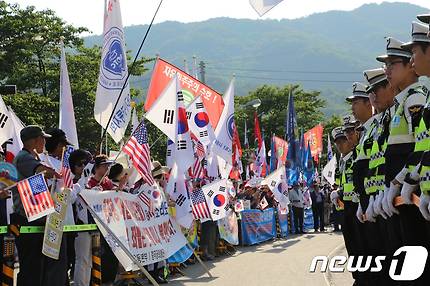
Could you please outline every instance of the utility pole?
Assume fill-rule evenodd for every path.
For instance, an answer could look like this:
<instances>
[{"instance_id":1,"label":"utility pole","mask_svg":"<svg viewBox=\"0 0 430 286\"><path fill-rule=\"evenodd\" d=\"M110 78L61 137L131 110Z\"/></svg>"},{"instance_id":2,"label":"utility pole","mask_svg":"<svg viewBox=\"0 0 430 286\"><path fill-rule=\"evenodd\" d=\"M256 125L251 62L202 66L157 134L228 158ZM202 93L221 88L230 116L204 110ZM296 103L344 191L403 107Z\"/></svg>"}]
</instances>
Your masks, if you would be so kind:
<instances>
[{"instance_id":1,"label":"utility pole","mask_svg":"<svg viewBox=\"0 0 430 286\"><path fill-rule=\"evenodd\" d=\"M205 80L205 63L202 61L201 60L199 64L200 72L200 81L204 83L206 83Z\"/></svg>"}]
</instances>

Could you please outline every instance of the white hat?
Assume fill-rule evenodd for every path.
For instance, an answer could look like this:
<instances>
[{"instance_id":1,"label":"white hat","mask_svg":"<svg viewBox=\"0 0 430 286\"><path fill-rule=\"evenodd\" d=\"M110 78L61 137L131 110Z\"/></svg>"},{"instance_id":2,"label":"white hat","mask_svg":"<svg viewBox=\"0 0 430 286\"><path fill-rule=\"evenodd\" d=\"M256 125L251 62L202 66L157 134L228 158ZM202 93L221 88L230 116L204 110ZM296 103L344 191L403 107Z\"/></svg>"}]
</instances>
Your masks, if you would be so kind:
<instances>
[{"instance_id":1,"label":"white hat","mask_svg":"<svg viewBox=\"0 0 430 286\"><path fill-rule=\"evenodd\" d=\"M368 99L369 97L369 96L366 91L368 87L364 84L359 82L354 82L352 86L352 95L346 98L347 101L350 102L354 100L356 98L363 98Z\"/></svg>"},{"instance_id":2,"label":"white hat","mask_svg":"<svg viewBox=\"0 0 430 286\"><path fill-rule=\"evenodd\" d=\"M343 129L340 125L339 127L334 128L332 131L332 136L335 141L340 138L345 138L346 140L346 135L344 134Z\"/></svg>"},{"instance_id":3,"label":"white hat","mask_svg":"<svg viewBox=\"0 0 430 286\"><path fill-rule=\"evenodd\" d=\"M353 128L354 130L357 126L358 128L359 123L355 118L353 115L347 115L343 117L343 125L342 127L343 131Z\"/></svg>"},{"instance_id":4,"label":"white hat","mask_svg":"<svg viewBox=\"0 0 430 286\"><path fill-rule=\"evenodd\" d=\"M368 83L368 87L366 91L368 92L368 93L372 91L376 86L377 85L382 82L387 81L387 77L385 73L384 69L380 68L376 68L378 69L365 70L363 73Z\"/></svg>"},{"instance_id":5,"label":"white hat","mask_svg":"<svg viewBox=\"0 0 430 286\"><path fill-rule=\"evenodd\" d=\"M416 43L430 43L429 30L429 25L424 25L424 24L413 21L412 24L412 33L411 31L412 40L409 42L402 45L401 48L406 50L410 50L413 44Z\"/></svg>"},{"instance_id":6,"label":"white hat","mask_svg":"<svg viewBox=\"0 0 430 286\"><path fill-rule=\"evenodd\" d=\"M417 19L421 21L422 22L429 24L430 24L430 13L426 14L417 15Z\"/></svg>"},{"instance_id":7,"label":"white hat","mask_svg":"<svg viewBox=\"0 0 430 286\"><path fill-rule=\"evenodd\" d=\"M408 51L405 50L401 47L404 43L394 38L390 37L386 37L387 44L386 49L386 54L377 57L376 60L381 62L385 62L388 58L393 56L396 57L400 57L411 58L412 54Z\"/></svg>"}]
</instances>

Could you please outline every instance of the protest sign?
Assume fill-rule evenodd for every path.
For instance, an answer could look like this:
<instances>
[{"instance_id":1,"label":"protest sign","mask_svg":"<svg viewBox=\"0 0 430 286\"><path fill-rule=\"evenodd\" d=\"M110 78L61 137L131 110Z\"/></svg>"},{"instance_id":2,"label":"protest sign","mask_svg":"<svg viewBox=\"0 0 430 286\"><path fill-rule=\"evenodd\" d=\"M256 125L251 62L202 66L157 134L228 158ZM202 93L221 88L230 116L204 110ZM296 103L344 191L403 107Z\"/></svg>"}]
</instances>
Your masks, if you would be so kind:
<instances>
[{"instance_id":1,"label":"protest sign","mask_svg":"<svg viewBox=\"0 0 430 286\"><path fill-rule=\"evenodd\" d=\"M186 240L179 227L168 213L167 201L162 202L160 206L156 206L152 209L137 196L125 192L85 190L81 192L81 196L98 217L110 230L115 237L108 235L106 231L100 223L96 220L96 222L118 259L127 271L139 269L125 254L118 245L117 239L121 242L141 265L146 265L158 262L166 259L180 249L186 244Z\"/></svg>"}]
</instances>

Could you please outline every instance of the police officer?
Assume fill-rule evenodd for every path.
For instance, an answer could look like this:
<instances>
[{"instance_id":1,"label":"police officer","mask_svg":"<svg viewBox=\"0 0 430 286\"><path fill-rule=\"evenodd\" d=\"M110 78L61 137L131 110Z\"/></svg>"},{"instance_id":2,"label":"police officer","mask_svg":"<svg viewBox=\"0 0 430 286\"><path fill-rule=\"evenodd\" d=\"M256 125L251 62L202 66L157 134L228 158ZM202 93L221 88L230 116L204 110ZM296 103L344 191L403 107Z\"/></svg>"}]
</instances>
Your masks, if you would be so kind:
<instances>
[{"instance_id":1,"label":"police officer","mask_svg":"<svg viewBox=\"0 0 430 286\"><path fill-rule=\"evenodd\" d=\"M402 229L410 227L414 228L419 222L418 209L407 206L401 206L403 214L399 216L399 210L394 207L394 200L399 194L407 172L401 170L414 162L408 159L413 152L415 144L414 131L418 126L421 116L421 110L425 102L425 96L417 82L417 77L413 68L410 62L411 53L401 49L402 42L388 36L387 41L387 54L382 56L377 57L377 60L385 63L384 67L386 75L391 87L397 89L399 93L395 96L395 112L390 121L388 138L384 156L386 165L385 172L383 205L383 210L387 213L389 217L386 221L387 225L388 247L389 254L393 254L397 249L403 245L413 245L422 239L418 237L407 237L402 234Z\"/></svg>"},{"instance_id":2,"label":"police officer","mask_svg":"<svg viewBox=\"0 0 430 286\"><path fill-rule=\"evenodd\" d=\"M412 173L410 177L410 184L414 192L418 186L418 182L421 190L420 205L420 210L425 219L430 221L430 211L429 207L430 201L430 185L426 173L428 173L430 160L430 155L429 151L430 147L430 137L429 133L430 123L430 100L429 96L430 84L430 37L428 37L429 27L413 21L412 26L412 40L401 47L412 52L412 59L411 61L415 71L420 78L420 81L423 85L423 89L427 94L426 103L424 107L421 121L415 135L416 139L415 152L420 151L424 153L421 160L421 169L422 179L419 183L419 174ZM412 203L410 192L407 192L405 188L402 188L402 196L405 203L408 204ZM417 17L420 19L426 21L430 20L430 14L428 15L421 15Z\"/></svg>"},{"instance_id":3,"label":"police officer","mask_svg":"<svg viewBox=\"0 0 430 286\"><path fill-rule=\"evenodd\" d=\"M358 222L355 217L355 213L357 208L352 201L354 197L353 176L353 172L352 167L354 158L353 153L355 145L345 136L344 127L336 127L332 132L332 136L337 149L341 155L339 164L340 180L339 191L333 191L330 196L331 201L337 206L340 205L339 200L343 203L344 213L344 220L342 226L342 231L344 238L346 248L349 256L363 255L363 249L358 226ZM363 275L355 271L352 275L358 285L364 284ZM355 129L355 122L348 117L346 127L353 125Z\"/></svg>"}]
</instances>

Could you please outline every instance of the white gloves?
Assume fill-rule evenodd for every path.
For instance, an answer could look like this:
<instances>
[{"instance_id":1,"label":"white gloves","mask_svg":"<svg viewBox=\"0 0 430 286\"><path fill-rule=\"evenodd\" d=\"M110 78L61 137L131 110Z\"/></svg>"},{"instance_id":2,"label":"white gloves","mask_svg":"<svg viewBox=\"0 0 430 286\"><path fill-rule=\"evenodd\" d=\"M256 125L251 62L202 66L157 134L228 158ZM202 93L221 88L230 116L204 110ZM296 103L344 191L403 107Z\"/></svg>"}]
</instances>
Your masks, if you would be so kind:
<instances>
[{"instance_id":1,"label":"white gloves","mask_svg":"<svg viewBox=\"0 0 430 286\"><path fill-rule=\"evenodd\" d=\"M386 192L382 192L380 191L375 197L375 201L373 206L374 208L374 215L376 216L380 215L385 219L387 219L387 216L382 207L383 200L384 198L384 193Z\"/></svg>"},{"instance_id":2,"label":"white gloves","mask_svg":"<svg viewBox=\"0 0 430 286\"><path fill-rule=\"evenodd\" d=\"M357 219L362 223L364 223L363 215L362 206L361 208L361 203L359 203L356 214Z\"/></svg>"},{"instance_id":3,"label":"white gloves","mask_svg":"<svg viewBox=\"0 0 430 286\"><path fill-rule=\"evenodd\" d=\"M428 221L430 221L430 196L423 193L422 194L421 192L419 209L424 218Z\"/></svg>"},{"instance_id":4,"label":"white gloves","mask_svg":"<svg viewBox=\"0 0 430 286\"><path fill-rule=\"evenodd\" d=\"M374 200L375 200L374 196L370 196L369 203L369 204L366 211L366 217L367 221L371 222L375 222L376 220L375 221L374 206Z\"/></svg>"},{"instance_id":5,"label":"white gloves","mask_svg":"<svg viewBox=\"0 0 430 286\"><path fill-rule=\"evenodd\" d=\"M335 206L336 208L340 207L338 205L337 199L338 201L339 196L338 191L332 191L330 195L330 199L331 201Z\"/></svg>"},{"instance_id":6,"label":"white gloves","mask_svg":"<svg viewBox=\"0 0 430 286\"><path fill-rule=\"evenodd\" d=\"M382 209L387 216L391 216L392 214L390 215L391 212L389 208L388 207L386 199L387 200L388 193L390 192L390 188L389 188L386 186L384 186L384 192L380 195L382 195L381 202ZM386 217L385 218L386 220Z\"/></svg>"},{"instance_id":7,"label":"white gloves","mask_svg":"<svg viewBox=\"0 0 430 286\"><path fill-rule=\"evenodd\" d=\"M401 186L400 184L396 185L395 185L392 183L390 183L390 187L388 191L389 192L384 195L384 201L383 208L384 210L390 217L394 215L392 214L399 214L399 211L395 208L394 203L394 198L400 194L400 190Z\"/></svg>"},{"instance_id":8,"label":"white gloves","mask_svg":"<svg viewBox=\"0 0 430 286\"><path fill-rule=\"evenodd\" d=\"M412 199L412 193L418 188L418 184L412 185L411 185L406 182L404 182L401 191L401 195L405 204L409 205L413 204Z\"/></svg>"}]
</instances>

